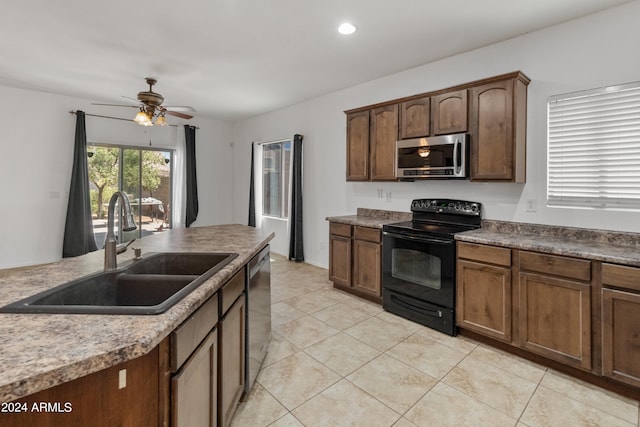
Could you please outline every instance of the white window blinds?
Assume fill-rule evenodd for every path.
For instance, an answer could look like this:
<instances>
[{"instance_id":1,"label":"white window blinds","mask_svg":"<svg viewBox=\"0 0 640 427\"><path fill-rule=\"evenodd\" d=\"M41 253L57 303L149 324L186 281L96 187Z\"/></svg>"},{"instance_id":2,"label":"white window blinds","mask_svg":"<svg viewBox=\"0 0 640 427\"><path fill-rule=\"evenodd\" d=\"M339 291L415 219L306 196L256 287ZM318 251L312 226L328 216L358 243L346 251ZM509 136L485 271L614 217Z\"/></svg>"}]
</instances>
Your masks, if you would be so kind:
<instances>
[{"instance_id":1,"label":"white window blinds","mask_svg":"<svg viewBox=\"0 0 640 427\"><path fill-rule=\"evenodd\" d=\"M547 197L549 206L563 206L626 209L640 209L640 82L576 93L555 96L548 99L548 168Z\"/></svg>"}]
</instances>

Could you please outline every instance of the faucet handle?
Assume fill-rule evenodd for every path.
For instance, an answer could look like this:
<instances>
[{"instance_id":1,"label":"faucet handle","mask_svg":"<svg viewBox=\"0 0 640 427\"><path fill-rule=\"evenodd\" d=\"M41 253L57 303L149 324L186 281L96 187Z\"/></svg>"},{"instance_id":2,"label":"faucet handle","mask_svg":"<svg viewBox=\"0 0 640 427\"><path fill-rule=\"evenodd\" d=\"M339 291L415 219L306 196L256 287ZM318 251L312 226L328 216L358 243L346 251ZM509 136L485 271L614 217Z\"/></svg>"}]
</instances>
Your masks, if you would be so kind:
<instances>
[{"instance_id":1,"label":"faucet handle","mask_svg":"<svg viewBox=\"0 0 640 427\"><path fill-rule=\"evenodd\" d=\"M143 258L141 254L142 253L142 249L140 248L133 248L135 256L134 255L134 260L139 260Z\"/></svg>"}]
</instances>

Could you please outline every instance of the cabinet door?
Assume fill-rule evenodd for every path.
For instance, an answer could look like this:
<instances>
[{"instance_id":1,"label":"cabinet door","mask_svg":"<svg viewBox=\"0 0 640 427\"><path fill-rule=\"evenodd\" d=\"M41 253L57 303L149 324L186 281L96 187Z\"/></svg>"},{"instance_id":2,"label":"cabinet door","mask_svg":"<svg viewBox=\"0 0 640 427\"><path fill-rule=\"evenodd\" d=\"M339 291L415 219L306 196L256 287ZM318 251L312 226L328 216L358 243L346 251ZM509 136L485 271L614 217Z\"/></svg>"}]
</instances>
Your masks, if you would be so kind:
<instances>
[{"instance_id":1,"label":"cabinet door","mask_svg":"<svg viewBox=\"0 0 640 427\"><path fill-rule=\"evenodd\" d=\"M468 111L468 98L467 89L463 90L441 94L433 97L433 135L458 133L467 131L468 127L467 123Z\"/></svg>"},{"instance_id":2,"label":"cabinet door","mask_svg":"<svg viewBox=\"0 0 640 427\"><path fill-rule=\"evenodd\" d=\"M395 173L395 148L398 135L398 104L381 107L371 110L370 138L371 180L396 180Z\"/></svg>"},{"instance_id":3,"label":"cabinet door","mask_svg":"<svg viewBox=\"0 0 640 427\"><path fill-rule=\"evenodd\" d=\"M244 388L245 346L245 296L241 295L223 317L218 326L219 336L219 393L218 416L219 426L227 427L231 422Z\"/></svg>"},{"instance_id":4,"label":"cabinet door","mask_svg":"<svg viewBox=\"0 0 640 427\"><path fill-rule=\"evenodd\" d=\"M587 370L591 369L591 301L589 284L528 273L519 273L519 293L520 345L524 348L544 356Z\"/></svg>"},{"instance_id":5,"label":"cabinet door","mask_svg":"<svg viewBox=\"0 0 640 427\"><path fill-rule=\"evenodd\" d=\"M354 240L353 243L353 287L358 290L377 297L381 297L381 244L362 240Z\"/></svg>"},{"instance_id":6,"label":"cabinet door","mask_svg":"<svg viewBox=\"0 0 640 427\"><path fill-rule=\"evenodd\" d=\"M199 347L176 375L172 379L171 391L172 395L171 403L172 427L212 427L217 425L217 372L218 350L218 339L217 330L213 329Z\"/></svg>"},{"instance_id":7,"label":"cabinet door","mask_svg":"<svg viewBox=\"0 0 640 427\"><path fill-rule=\"evenodd\" d=\"M522 183L526 182L526 141L527 87L529 80L523 74L519 74L514 78L477 86L470 89L470 116L469 130L471 134L471 179L486 181L506 181Z\"/></svg>"},{"instance_id":8,"label":"cabinet door","mask_svg":"<svg viewBox=\"0 0 640 427\"><path fill-rule=\"evenodd\" d=\"M346 177L347 181L360 181L369 179L369 110L347 114L347 166Z\"/></svg>"},{"instance_id":9,"label":"cabinet door","mask_svg":"<svg viewBox=\"0 0 640 427\"><path fill-rule=\"evenodd\" d=\"M329 279L336 284L346 286L351 286L351 238L335 235L330 235L329 244L330 244L329 253Z\"/></svg>"},{"instance_id":10,"label":"cabinet door","mask_svg":"<svg viewBox=\"0 0 640 427\"><path fill-rule=\"evenodd\" d=\"M399 139L405 139L429 136L430 132L430 122L431 118L430 111L430 97L424 97L400 103L400 122Z\"/></svg>"},{"instance_id":11,"label":"cabinet door","mask_svg":"<svg viewBox=\"0 0 640 427\"><path fill-rule=\"evenodd\" d=\"M603 355L603 375L640 388L640 294L608 289L603 289L602 293L603 313Z\"/></svg>"},{"instance_id":12,"label":"cabinet door","mask_svg":"<svg viewBox=\"0 0 640 427\"><path fill-rule=\"evenodd\" d=\"M456 320L458 326L507 342L511 342L512 289L511 278L511 269L502 267L467 261L457 261L457 285Z\"/></svg>"}]
</instances>

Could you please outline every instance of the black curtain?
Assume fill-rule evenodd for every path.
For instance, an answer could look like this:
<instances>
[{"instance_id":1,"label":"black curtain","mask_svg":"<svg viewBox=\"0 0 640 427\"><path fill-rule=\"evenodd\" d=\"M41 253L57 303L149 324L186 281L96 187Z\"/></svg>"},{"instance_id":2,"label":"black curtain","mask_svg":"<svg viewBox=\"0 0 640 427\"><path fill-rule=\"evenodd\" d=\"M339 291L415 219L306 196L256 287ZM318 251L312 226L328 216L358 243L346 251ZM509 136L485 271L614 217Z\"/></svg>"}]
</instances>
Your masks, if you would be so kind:
<instances>
[{"instance_id":1,"label":"black curtain","mask_svg":"<svg viewBox=\"0 0 640 427\"><path fill-rule=\"evenodd\" d=\"M196 170L196 140L196 128L188 125L184 125L185 131L186 165L186 209L185 226L188 228L197 218L199 206L198 203L197 187Z\"/></svg>"},{"instance_id":2,"label":"black curtain","mask_svg":"<svg viewBox=\"0 0 640 427\"><path fill-rule=\"evenodd\" d=\"M67 212L63 245L63 257L72 257L81 255L97 250L95 239L93 231L88 170L87 140L86 136L85 113L81 111L76 111L76 122L74 154Z\"/></svg>"},{"instance_id":3,"label":"black curtain","mask_svg":"<svg viewBox=\"0 0 640 427\"><path fill-rule=\"evenodd\" d=\"M302 191L303 169L302 165L303 161L302 148L303 135L295 134L293 144L293 151L291 185L291 206L289 214L290 228L289 259L296 261L304 261L303 240L303 208Z\"/></svg>"},{"instance_id":4,"label":"black curtain","mask_svg":"<svg viewBox=\"0 0 640 427\"><path fill-rule=\"evenodd\" d=\"M255 150L254 146L254 142L252 142L251 149L250 175L249 201L248 225L254 227L256 226L255 209L255 204L254 181L254 152Z\"/></svg>"}]
</instances>

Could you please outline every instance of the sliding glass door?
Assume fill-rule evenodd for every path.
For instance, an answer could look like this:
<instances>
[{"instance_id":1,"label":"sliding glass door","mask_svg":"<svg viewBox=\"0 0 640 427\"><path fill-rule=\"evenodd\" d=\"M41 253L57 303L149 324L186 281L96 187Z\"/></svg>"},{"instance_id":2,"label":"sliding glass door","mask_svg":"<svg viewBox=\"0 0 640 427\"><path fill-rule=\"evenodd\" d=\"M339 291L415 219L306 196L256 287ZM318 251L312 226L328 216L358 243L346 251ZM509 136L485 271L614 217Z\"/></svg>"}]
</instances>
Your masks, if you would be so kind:
<instances>
[{"instance_id":1,"label":"sliding glass door","mask_svg":"<svg viewBox=\"0 0 640 427\"><path fill-rule=\"evenodd\" d=\"M137 230L129 232L122 232L119 227L120 215L116 215L116 233L119 242L125 242L171 228L171 217L170 212L172 196L172 150L160 150L132 147L108 146L95 144L88 147L90 188L92 205L94 231L98 247L102 249L106 233L108 201L116 190L123 191L129 198L138 226Z\"/></svg>"}]
</instances>

